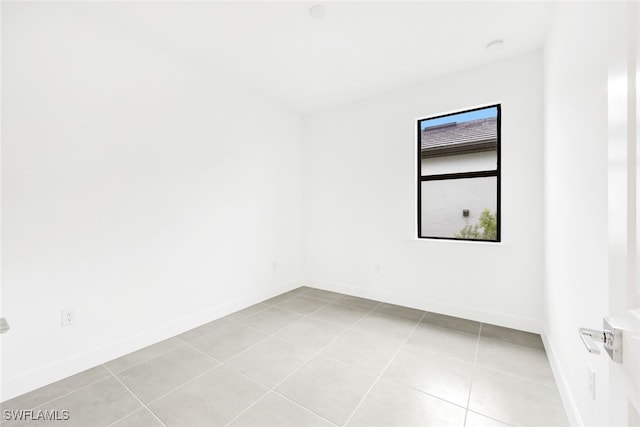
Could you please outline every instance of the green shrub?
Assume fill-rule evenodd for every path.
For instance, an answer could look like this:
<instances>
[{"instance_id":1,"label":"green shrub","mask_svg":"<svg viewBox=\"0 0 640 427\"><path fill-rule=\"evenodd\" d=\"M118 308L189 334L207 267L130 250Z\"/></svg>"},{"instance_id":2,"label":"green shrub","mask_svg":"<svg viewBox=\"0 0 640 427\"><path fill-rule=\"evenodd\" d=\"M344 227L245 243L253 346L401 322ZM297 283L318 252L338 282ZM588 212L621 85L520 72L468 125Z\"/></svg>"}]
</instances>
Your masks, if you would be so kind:
<instances>
[{"instance_id":1,"label":"green shrub","mask_svg":"<svg viewBox=\"0 0 640 427\"><path fill-rule=\"evenodd\" d=\"M480 216L477 224L465 226L460 232L454 234L455 238L490 240L497 240L497 216L495 212L491 213L490 209L484 209Z\"/></svg>"}]
</instances>

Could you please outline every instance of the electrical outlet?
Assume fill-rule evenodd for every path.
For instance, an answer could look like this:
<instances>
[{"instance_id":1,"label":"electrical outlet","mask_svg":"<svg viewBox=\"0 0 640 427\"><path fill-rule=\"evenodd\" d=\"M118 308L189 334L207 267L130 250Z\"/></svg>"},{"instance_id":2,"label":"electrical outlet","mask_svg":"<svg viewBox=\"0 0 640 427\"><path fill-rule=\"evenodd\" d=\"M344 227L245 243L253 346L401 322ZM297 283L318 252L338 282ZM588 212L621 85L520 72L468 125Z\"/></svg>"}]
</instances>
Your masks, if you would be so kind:
<instances>
[{"instance_id":1,"label":"electrical outlet","mask_svg":"<svg viewBox=\"0 0 640 427\"><path fill-rule=\"evenodd\" d=\"M381 270L381 267L378 263L375 267L376 273L378 273L379 274Z\"/></svg>"},{"instance_id":2,"label":"electrical outlet","mask_svg":"<svg viewBox=\"0 0 640 427\"><path fill-rule=\"evenodd\" d=\"M591 366L588 366L587 379L588 389L590 397L595 401L596 400L595 383L595 373Z\"/></svg>"},{"instance_id":3,"label":"electrical outlet","mask_svg":"<svg viewBox=\"0 0 640 427\"><path fill-rule=\"evenodd\" d=\"M66 327L72 325L76 323L76 313L75 309L71 308L69 309L63 309L61 312L61 325L62 327Z\"/></svg>"},{"instance_id":4,"label":"electrical outlet","mask_svg":"<svg viewBox=\"0 0 640 427\"><path fill-rule=\"evenodd\" d=\"M273 271L277 270L278 266L278 265L277 261L273 260L275 261L272 261L272 270L275 270Z\"/></svg>"}]
</instances>

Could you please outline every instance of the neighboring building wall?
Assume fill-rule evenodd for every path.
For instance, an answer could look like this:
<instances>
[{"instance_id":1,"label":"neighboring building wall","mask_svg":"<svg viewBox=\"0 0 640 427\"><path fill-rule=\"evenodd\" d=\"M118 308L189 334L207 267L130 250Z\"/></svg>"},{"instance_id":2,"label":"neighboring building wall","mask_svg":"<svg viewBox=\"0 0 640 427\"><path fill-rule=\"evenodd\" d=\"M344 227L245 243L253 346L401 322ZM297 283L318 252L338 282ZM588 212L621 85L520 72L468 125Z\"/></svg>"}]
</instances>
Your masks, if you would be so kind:
<instances>
[{"instance_id":1,"label":"neighboring building wall","mask_svg":"<svg viewBox=\"0 0 640 427\"><path fill-rule=\"evenodd\" d=\"M488 151L484 152L427 158L421 160L421 176L448 173L465 172L487 170L492 170L496 169L497 160L495 151Z\"/></svg>"},{"instance_id":2,"label":"neighboring building wall","mask_svg":"<svg viewBox=\"0 0 640 427\"><path fill-rule=\"evenodd\" d=\"M483 178L422 182L422 235L436 237L452 237L466 226L476 224L482 211L487 208L495 213L497 204L497 183L496 178ZM421 175L428 175L476 171L496 169L496 151L429 158L421 161ZM463 209L469 209L469 217L463 216Z\"/></svg>"},{"instance_id":3,"label":"neighboring building wall","mask_svg":"<svg viewBox=\"0 0 640 427\"><path fill-rule=\"evenodd\" d=\"M482 211L487 208L494 212L496 211L496 194L497 181L495 177L484 177L469 179L442 180L422 182L422 236L439 237L453 237L466 226L476 224ZM469 217L463 216L463 209L469 209Z\"/></svg>"}]
</instances>

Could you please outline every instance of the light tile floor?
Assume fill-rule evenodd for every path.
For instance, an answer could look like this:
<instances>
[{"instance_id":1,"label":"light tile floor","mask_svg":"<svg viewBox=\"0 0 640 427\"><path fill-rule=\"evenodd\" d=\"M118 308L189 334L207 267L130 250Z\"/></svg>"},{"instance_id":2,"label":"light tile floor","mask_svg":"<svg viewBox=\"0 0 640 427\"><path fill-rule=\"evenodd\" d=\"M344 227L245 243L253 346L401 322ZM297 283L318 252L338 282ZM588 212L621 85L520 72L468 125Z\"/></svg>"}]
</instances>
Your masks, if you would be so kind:
<instances>
[{"instance_id":1,"label":"light tile floor","mask_svg":"<svg viewBox=\"0 0 640 427\"><path fill-rule=\"evenodd\" d=\"M149 427L164 426L323 426L564 426L568 423L541 340L538 335L306 287L302 287L171 338L1 404L4 420L6 410L69 411L69 421L2 422L3 427L21 425Z\"/></svg>"}]
</instances>

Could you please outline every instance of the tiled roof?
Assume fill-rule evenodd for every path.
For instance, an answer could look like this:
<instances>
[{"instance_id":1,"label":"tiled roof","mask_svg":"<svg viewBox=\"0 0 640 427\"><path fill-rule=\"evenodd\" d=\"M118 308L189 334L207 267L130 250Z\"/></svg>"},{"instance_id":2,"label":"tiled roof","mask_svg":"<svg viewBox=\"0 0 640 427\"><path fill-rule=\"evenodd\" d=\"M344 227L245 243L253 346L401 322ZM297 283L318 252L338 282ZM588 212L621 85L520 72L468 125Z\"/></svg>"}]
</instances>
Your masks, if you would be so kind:
<instances>
[{"instance_id":1,"label":"tiled roof","mask_svg":"<svg viewBox=\"0 0 640 427\"><path fill-rule=\"evenodd\" d=\"M458 123L453 123L445 124L424 129L421 133L421 149L423 157L432 157L473 152L495 150L497 145L497 119L494 117Z\"/></svg>"}]
</instances>

